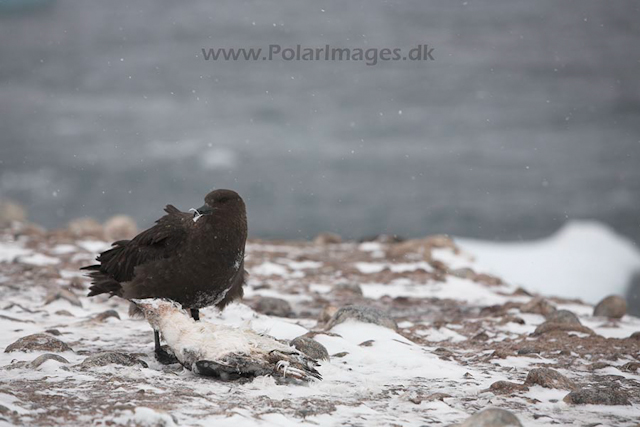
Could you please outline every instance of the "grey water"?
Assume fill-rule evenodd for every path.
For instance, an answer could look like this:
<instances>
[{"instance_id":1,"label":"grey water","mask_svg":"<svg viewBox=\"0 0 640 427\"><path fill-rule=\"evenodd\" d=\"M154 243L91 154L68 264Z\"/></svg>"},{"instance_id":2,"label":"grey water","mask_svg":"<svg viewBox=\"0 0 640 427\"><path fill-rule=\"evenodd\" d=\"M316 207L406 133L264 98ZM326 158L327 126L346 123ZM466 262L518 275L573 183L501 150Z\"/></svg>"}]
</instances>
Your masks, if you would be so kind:
<instances>
[{"instance_id":1,"label":"grey water","mask_svg":"<svg viewBox=\"0 0 640 427\"><path fill-rule=\"evenodd\" d=\"M48 227L58 227L81 215L103 220L117 213L131 214L142 226L151 225L168 202L184 210L199 206L205 193L213 188L235 188L247 201L252 237L309 238L321 231L333 231L353 239L383 233L411 236L442 233L497 240L529 239L548 235L570 219L596 219L640 243L640 5L634 1L467 1L433 2L416 1L218 2L16 0L0 2L0 198L15 199L27 207L29 219ZM365 48L402 47L403 51L424 43L433 48L434 61L381 61L373 67L357 61L204 61L201 48L267 48L268 44Z\"/></svg>"}]
</instances>

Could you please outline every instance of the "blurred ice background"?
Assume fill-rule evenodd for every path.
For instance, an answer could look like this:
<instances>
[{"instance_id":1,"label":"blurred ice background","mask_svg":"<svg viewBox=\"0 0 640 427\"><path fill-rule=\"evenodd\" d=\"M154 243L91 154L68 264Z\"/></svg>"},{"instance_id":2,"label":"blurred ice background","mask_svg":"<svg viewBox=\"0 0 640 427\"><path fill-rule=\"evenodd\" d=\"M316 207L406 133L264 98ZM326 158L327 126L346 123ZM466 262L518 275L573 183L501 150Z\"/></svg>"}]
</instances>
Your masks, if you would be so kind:
<instances>
[{"instance_id":1,"label":"blurred ice background","mask_svg":"<svg viewBox=\"0 0 640 427\"><path fill-rule=\"evenodd\" d=\"M573 219L596 220L636 243L640 241L640 14L638 1L458 1L431 3L420 1L217 2L0 0L0 196L17 200L28 208L30 219L51 228L79 216L92 216L102 220L119 212L133 215L143 227L152 224L167 202L184 209L200 205L204 193L213 188L234 188L247 200L252 237L308 238L328 229L351 239L387 232L409 237L441 232L484 240L519 241L549 236ZM435 48L433 62L389 62L367 67L363 62L204 62L201 47L265 47L274 43L290 45L409 49L425 42Z\"/></svg>"}]
</instances>

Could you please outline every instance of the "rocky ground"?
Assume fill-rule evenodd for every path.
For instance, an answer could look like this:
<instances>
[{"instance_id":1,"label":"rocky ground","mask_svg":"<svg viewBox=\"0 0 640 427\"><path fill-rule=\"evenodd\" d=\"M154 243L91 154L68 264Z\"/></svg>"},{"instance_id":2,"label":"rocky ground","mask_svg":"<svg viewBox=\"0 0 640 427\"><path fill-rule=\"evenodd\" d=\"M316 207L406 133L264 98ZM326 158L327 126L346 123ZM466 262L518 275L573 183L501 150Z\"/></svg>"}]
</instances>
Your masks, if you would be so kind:
<instances>
[{"instance_id":1,"label":"rocky ground","mask_svg":"<svg viewBox=\"0 0 640 427\"><path fill-rule=\"evenodd\" d=\"M86 298L88 281L77 271L108 246L104 231L94 224L78 223L68 229L46 232L34 226L16 223L0 229L0 350L0 425L159 425L438 425L493 426L522 425L637 426L640 413L640 319L625 315L624 301L616 297L603 302L597 309L582 302L535 295L475 269L472 255L461 252L449 238L438 236L401 242L383 238L365 243L340 242L337 236L323 235L314 242L252 241L248 244L247 269L251 273L244 302L232 305L221 314L212 309L203 310L203 321L248 327L294 344L322 361L318 369L324 380L304 385L282 385L267 376L244 382L223 382L198 376L178 365L162 366L154 360L152 331L145 320L129 319L127 302L114 298Z\"/></svg>"}]
</instances>

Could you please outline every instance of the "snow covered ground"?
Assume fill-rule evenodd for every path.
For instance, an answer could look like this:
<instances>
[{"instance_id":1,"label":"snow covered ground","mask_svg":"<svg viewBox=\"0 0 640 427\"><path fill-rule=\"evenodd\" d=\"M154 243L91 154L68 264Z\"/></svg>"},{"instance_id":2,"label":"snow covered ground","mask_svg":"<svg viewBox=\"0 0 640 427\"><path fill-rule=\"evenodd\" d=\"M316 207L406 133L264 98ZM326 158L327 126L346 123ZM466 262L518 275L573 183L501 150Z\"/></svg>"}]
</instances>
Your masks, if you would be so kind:
<instances>
[{"instance_id":1,"label":"snow covered ground","mask_svg":"<svg viewBox=\"0 0 640 427\"><path fill-rule=\"evenodd\" d=\"M640 412L640 338L630 335L640 330L640 319L628 315L616 320L592 316L593 306L574 299L540 298L486 273L483 262L498 262L479 246L477 262L472 255L472 243L461 242L466 251L460 251L449 239L438 237L394 244L372 242L322 245L305 242L250 242L246 266L251 274L244 303L233 304L221 314L210 308L202 311L202 321L249 328L285 341L304 335L323 345L332 357L317 368L324 379L304 385L279 385L269 376L243 382L223 382L201 377L177 365L161 366L153 357L153 337L147 321L127 318L128 303L116 298L85 298L87 283L78 270L108 244L96 239L72 237L63 231L47 233L19 228L0 231L0 348L15 351L0 353L0 425L260 426L327 425L454 425L489 406L510 410L525 426L568 425L634 425ZM374 307L395 320L398 329L352 319L333 325L327 321L337 308L349 305ZM538 329L555 310L570 310L579 321L564 329L552 322L548 332ZM565 377L570 386L526 379L534 368L550 368ZM570 391L601 390L596 404L577 404L564 401ZM32 334L43 334L31 340L31 351L13 343ZM103 356L106 351L120 356Z\"/></svg>"},{"instance_id":2,"label":"snow covered ground","mask_svg":"<svg viewBox=\"0 0 640 427\"><path fill-rule=\"evenodd\" d=\"M617 294L624 295L634 274L640 274L640 252L634 243L602 223L587 221L571 221L551 237L531 242L505 243L496 243L459 238L454 239L462 248L477 256L477 264L482 270L496 274L508 281L525 287L529 290L545 294L570 298L579 297L594 304L609 294Z\"/></svg>"}]
</instances>

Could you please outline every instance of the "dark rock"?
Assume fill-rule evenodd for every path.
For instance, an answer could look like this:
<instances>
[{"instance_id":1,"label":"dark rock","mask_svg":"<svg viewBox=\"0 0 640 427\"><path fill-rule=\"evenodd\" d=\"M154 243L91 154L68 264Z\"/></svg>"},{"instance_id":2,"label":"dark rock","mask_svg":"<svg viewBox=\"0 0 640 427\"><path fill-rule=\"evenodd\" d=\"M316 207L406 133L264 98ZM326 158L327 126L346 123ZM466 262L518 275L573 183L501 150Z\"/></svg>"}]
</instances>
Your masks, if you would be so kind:
<instances>
[{"instance_id":1,"label":"dark rock","mask_svg":"<svg viewBox=\"0 0 640 427\"><path fill-rule=\"evenodd\" d=\"M619 319L625 315L627 311L627 305L626 301L621 297L616 295L612 295L605 298L598 303L594 309L593 315Z\"/></svg>"},{"instance_id":2,"label":"dark rock","mask_svg":"<svg viewBox=\"0 0 640 427\"><path fill-rule=\"evenodd\" d=\"M636 340L640 341L640 331L638 331L633 333L632 333L629 338L630 339Z\"/></svg>"},{"instance_id":3,"label":"dark rock","mask_svg":"<svg viewBox=\"0 0 640 427\"><path fill-rule=\"evenodd\" d=\"M619 367L619 371L620 370L624 372L637 373L640 371L640 363L636 362L629 362Z\"/></svg>"},{"instance_id":4,"label":"dark rock","mask_svg":"<svg viewBox=\"0 0 640 427\"><path fill-rule=\"evenodd\" d=\"M526 386L512 382L506 381L499 381L492 383L488 390L496 394L509 394L513 393L517 391L524 391L528 389Z\"/></svg>"},{"instance_id":5,"label":"dark rock","mask_svg":"<svg viewBox=\"0 0 640 427\"><path fill-rule=\"evenodd\" d=\"M516 416L510 412L502 409L494 408L490 408L477 413L472 416L459 425L459 427L523 427Z\"/></svg>"},{"instance_id":6,"label":"dark rock","mask_svg":"<svg viewBox=\"0 0 640 427\"><path fill-rule=\"evenodd\" d=\"M30 362L29 366L33 369L37 368L44 363L49 360L53 360L59 362L59 363L68 364L69 362L68 360L58 355L49 353L47 353L38 357L31 362Z\"/></svg>"},{"instance_id":7,"label":"dark rock","mask_svg":"<svg viewBox=\"0 0 640 427\"><path fill-rule=\"evenodd\" d=\"M317 360L329 360L329 354L326 348L321 344L312 338L301 336L294 339L290 342L290 345L311 358Z\"/></svg>"},{"instance_id":8,"label":"dark rock","mask_svg":"<svg viewBox=\"0 0 640 427\"><path fill-rule=\"evenodd\" d=\"M546 333L554 331L575 332L585 333L591 335L595 335L595 332L589 328L579 324L563 323L548 322L544 322L536 328L532 335L533 336L537 336L542 335Z\"/></svg>"},{"instance_id":9,"label":"dark rock","mask_svg":"<svg viewBox=\"0 0 640 427\"><path fill-rule=\"evenodd\" d=\"M117 318L119 320L121 319L118 312L115 310L108 310L98 314L90 320L92 320L98 322L103 322L107 319L113 317L113 318Z\"/></svg>"},{"instance_id":10,"label":"dark rock","mask_svg":"<svg viewBox=\"0 0 640 427\"><path fill-rule=\"evenodd\" d=\"M352 305L343 307L337 310L328 323L326 329L328 330L339 324L351 319L354 320L366 323L370 323L386 327L397 331L397 323L388 314L377 308L373 307Z\"/></svg>"},{"instance_id":11,"label":"dark rock","mask_svg":"<svg viewBox=\"0 0 640 427\"><path fill-rule=\"evenodd\" d=\"M74 315L67 310L59 310L54 313L54 314L62 316L76 317Z\"/></svg>"},{"instance_id":12,"label":"dark rock","mask_svg":"<svg viewBox=\"0 0 640 427\"><path fill-rule=\"evenodd\" d=\"M518 355L524 355L537 354L541 353L541 350L533 347L524 347L520 349L517 352Z\"/></svg>"},{"instance_id":13,"label":"dark rock","mask_svg":"<svg viewBox=\"0 0 640 427\"><path fill-rule=\"evenodd\" d=\"M574 324L581 325L579 318L572 312L568 310L558 310L549 314L549 315L545 316L546 321L553 323L559 323Z\"/></svg>"},{"instance_id":14,"label":"dark rock","mask_svg":"<svg viewBox=\"0 0 640 427\"><path fill-rule=\"evenodd\" d=\"M567 403L578 405L592 404L607 405L630 405L629 397L626 392L610 388L608 389L583 389L569 393L563 400Z\"/></svg>"},{"instance_id":15,"label":"dark rock","mask_svg":"<svg viewBox=\"0 0 640 427\"><path fill-rule=\"evenodd\" d=\"M5 353L20 351L25 352L38 351L57 352L72 351L72 349L65 343L47 334L41 333L39 334L35 334L23 337L6 347Z\"/></svg>"},{"instance_id":16,"label":"dark rock","mask_svg":"<svg viewBox=\"0 0 640 427\"><path fill-rule=\"evenodd\" d=\"M526 322L521 318L520 317L507 314L503 316L499 323L501 325L503 325L509 323L514 323L522 325L526 324Z\"/></svg>"},{"instance_id":17,"label":"dark rock","mask_svg":"<svg viewBox=\"0 0 640 427\"><path fill-rule=\"evenodd\" d=\"M48 329L44 332L55 336L60 336L63 334L57 329Z\"/></svg>"},{"instance_id":18,"label":"dark rock","mask_svg":"<svg viewBox=\"0 0 640 427\"><path fill-rule=\"evenodd\" d=\"M293 311L288 301L282 299L271 297L260 297L257 301L253 306L254 310L260 313L267 315L282 317L288 317L293 315Z\"/></svg>"},{"instance_id":19,"label":"dark rock","mask_svg":"<svg viewBox=\"0 0 640 427\"><path fill-rule=\"evenodd\" d=\"M546 300L540 297L535 297L530 301L520 307L520 311L524 313L528 313L539 314L546 316L557 310L555 306L554 306Z\"/></svg>"},{"instance_id":20,"label":"dark rock","mask_svg":"<svg viewBox=\"0 0 640 427\"><path fill-rule=\"evenodd\" d=\"M366 347L371 347L375 341L373 340L367 340L359 344L359 346Z\"/></svg>"},{"instance_id":21,"label":"dark rock","mask_svg":"<svg viewBox=\"0 0 640 427\"><path fill-rule=\"evenodd\" d=\"M112 352L104 352L92 355L86 358L82 363L77 366L81 369L88 369L105 366L111 364L126 366L132 366L139 365L144 368L148 368L147 363L130 355L122 353Z\"/></svg>"},{"instance_id":22,"label":"dark rock","mask_svg":"<svg viewBox=\"0 0 640 427\"><path fill-rule=\"evenodd\" d=\"M524 384L529 386L534 385L539 385L546 388L557 389L575 390L577 387L573 381L556 371L548 368L536 368L531 370L528 374Z\"/></svg>"},{"instance_id":23,"label":"dark rock","mask_svg":"<svg viewBox=\"0 0 640 427\"><path fill-rule=\"evenodd\" d=\"M486 332L482 331L471 338L471 341L486 341L489 339L489 335Z\"/></svg>"},{"instance_id":24,"label":"dark rock","mask_svg":"<svg viewBox=\"0 0 640 427\"><path fill-rule=\"evenodd\" d=\"M347 352L340 352L330 356L333 358L340 358L344 357L350 353Z\"/></svg>"}]
</instances>

